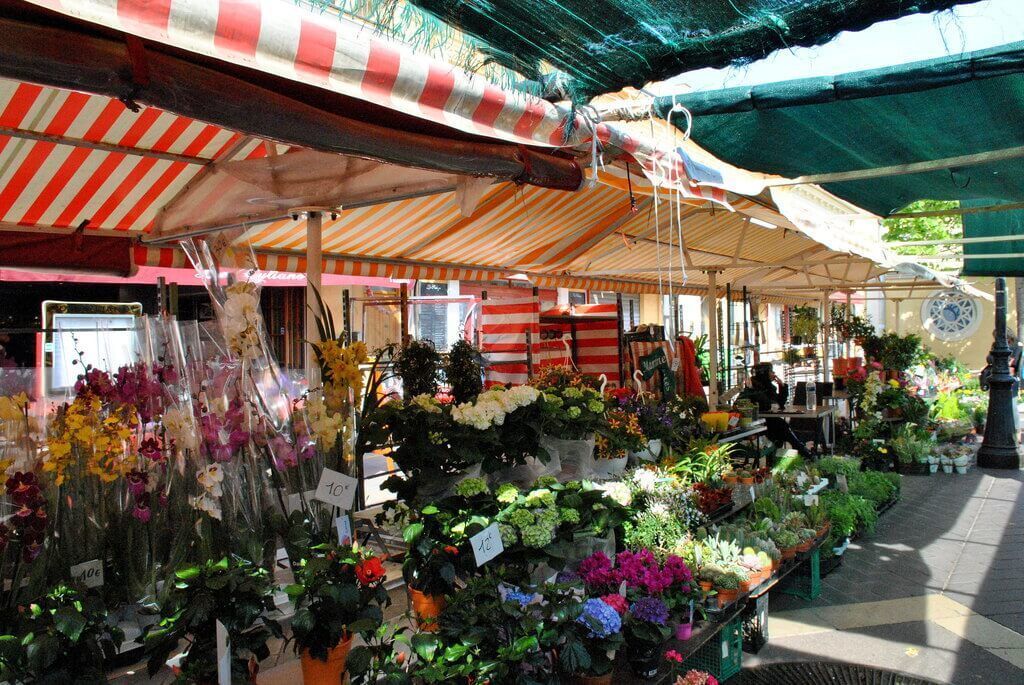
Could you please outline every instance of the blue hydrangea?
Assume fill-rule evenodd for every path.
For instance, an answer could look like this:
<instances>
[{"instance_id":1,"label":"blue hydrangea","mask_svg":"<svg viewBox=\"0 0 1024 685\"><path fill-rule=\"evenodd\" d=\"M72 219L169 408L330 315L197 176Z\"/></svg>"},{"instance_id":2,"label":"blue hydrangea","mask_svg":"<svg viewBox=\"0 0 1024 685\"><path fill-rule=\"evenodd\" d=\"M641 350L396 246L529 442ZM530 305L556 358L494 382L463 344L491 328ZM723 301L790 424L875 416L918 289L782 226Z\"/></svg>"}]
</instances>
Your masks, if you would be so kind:
<instances>
[{"instance_id":1,"label":"blue hydrangea","mask_svg":"<svg viewBox=\"0 0 1024 685\"><path fill-rule=\"evenodd\" d=\"M592 638L606 638L617 633L621 630L621 619L618 612L600 599L587 599L583 606L583 611L577 619L577 622L587 627Z\"/></svg>"},{"instance_id":2,"label":"blue hydrangea","mask_svg":"<svg viewBox=\"0 0 1024 685\"><path fill-rule=\"evenodd\" d=\"M526 592L515 588L511 588L506 592L504 601L509 602L517 602L524 607L531 603L535 599L535 594Z\"/></svg>"}]
</instances>

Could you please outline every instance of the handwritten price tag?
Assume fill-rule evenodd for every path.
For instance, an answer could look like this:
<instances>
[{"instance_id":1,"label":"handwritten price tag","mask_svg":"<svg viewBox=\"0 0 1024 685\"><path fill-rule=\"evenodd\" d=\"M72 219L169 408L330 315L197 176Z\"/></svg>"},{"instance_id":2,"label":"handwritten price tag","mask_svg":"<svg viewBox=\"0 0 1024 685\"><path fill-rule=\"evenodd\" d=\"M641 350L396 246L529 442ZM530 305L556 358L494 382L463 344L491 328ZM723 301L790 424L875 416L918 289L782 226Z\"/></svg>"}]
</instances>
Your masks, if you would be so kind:
<instances>
[{"instance_id":1,"label":"handwritten price tag","mask_svg":"<svg viewBox=\"0 0 1024 685\"><path fill-rule=\"evenodd\" d=\"M348 515L344 514L337 517L335 521L337 530L339 544L343 546L349 546L352 542L352 529L351 522Z\"/></svg>"},{"instance_id":2,"label":"handwritten price tag","mask_svg":"<svg viewBox=\"0 0 1024 685\"><path fill-rule=\"evenodd\" d=\"M470 541L473 551L477 567L482 566L502 553L504 549L498 526L495 522L479 533L471 537Z\"/></svg>"},{"instance_id":3,"label":"handwritten price tag","mask_svg":"<svg viewBox=\"0 0 1024 685\"><path fill-rule=\"evenodd\" d=\"M78 582L89 588L101 587L104 583L104 575L102 561L97 559L85 562L75 565L70 568L70 572L73 579Z\"/></svg>"},{"instance_id":4,"label":"handwritten price tag","mask_svg":"<svg viewBox=\"0 0 1024 685\"><path fill-rule=\"evenodd\" d=\"M315 499L337 507L346 511L351 510L356 492L357 480L339 472L325 468L322 473L315 494Z\"/></svg>"}]
</instances>

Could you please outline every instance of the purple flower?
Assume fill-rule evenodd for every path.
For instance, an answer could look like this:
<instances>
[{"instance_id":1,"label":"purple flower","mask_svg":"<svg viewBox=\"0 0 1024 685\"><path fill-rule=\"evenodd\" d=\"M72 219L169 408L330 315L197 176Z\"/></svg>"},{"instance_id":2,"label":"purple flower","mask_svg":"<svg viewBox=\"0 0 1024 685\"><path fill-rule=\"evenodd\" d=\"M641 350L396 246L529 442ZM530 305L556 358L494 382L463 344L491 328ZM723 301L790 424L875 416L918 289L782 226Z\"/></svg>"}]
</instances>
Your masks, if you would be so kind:
<instances>
[{"instance_id":1,"label":"purple flower","mask_svg":"<svg viewBox=\"0 0 1024 685\"><path fill-rule=\"evenodd\" d=\"M513 601L518 602L520 606L524 607L531 603L537 596L533 593L528 593L515 588L511 588L505 594L504 601L509 602Z\"/></svg>"},{"instance_id":2,"label":"purple flower","mask_svg":"<svg viewBox=\"0 0 1024 685\"><path fill-rule=\"evenodd\" d=\"M135 499L135 506L132 512L132 516L143 523L148 523L151 518L150 497L149 493L144 493Z\"/></svg>"},{"instance_id":3,"label":"purple flower","mask_svg":"<svg viewBox=\"0 0 1024 685\"><path fill-rule=\"evenodd\" d=\"M669 610L663 601L655 597L645 597L635 600L630 607L630 613L634 619L658 625L665 625L669 617Z\"/></svg>"},{"instance_id":4,"label":"purple flower","mask_svg":"<svg viewBox=\"0 0 1024 685\"><path fill-rule=\"evenodd\" d=\"M126 476L127 485L130 493L137 498L145 493L148 482L148 475L138 470L131 470Z\"/></svg>"}]
</instances>

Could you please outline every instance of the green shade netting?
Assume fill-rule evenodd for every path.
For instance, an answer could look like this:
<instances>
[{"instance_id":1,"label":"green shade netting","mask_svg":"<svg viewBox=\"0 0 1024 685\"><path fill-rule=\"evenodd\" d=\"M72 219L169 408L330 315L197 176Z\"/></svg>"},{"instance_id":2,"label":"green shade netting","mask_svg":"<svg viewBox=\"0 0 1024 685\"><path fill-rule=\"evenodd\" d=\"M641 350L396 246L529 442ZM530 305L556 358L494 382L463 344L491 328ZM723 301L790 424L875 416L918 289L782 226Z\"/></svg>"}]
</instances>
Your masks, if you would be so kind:
<instances>
[{"instance_id":1,"label":"green shade netting","mask_svg":"<svg viewBox=\"0 0 1024 685\"><path fill-rule=\"evenodd\" d=\"M1024 212L1019 209L963 215L964 238L1014 235L1022 236L1022 240L981 243L968 243L963 246L964 256L964 265L963 274L967 276L1024 276L1024 259L1010 257L1003 259L970 259L970 255L991 254L1024 254ZM962 207L975 207L993 204L988 202L963 202Z\"/></svg>"},{"instance_id":2,"label":"green shade netting","mask_svg":"<svg viewBox=\"0 0 1024 685\"><path fill-rule=\"evenodd\" d=\"M674 76L686 71L747 62L765 57L776 49L823 44L842 30L860 30L876 22L922 12L941 10L976 0L748 0L406 0L446 24L472 36L483 56L530 78L539 79L545 62L569 77L562 85L567 94L579 99ZM432 42L429 34L444 30L407 14L395 0L334 0L328 4L365 16L371 12L373 23L396 35L395 23L415 24L426 44Z\"/></svg>"},{"instance_id":3,"label":"green shade netting","mask_svg":"<svg viewBox=\"0 0 1024 685\"><path fill-rule=\"evenodd\" d=\"M676 101L689 109L694 116L692 136L699 144L727 162L743 168L790 177L876 168L1002 150L1024 145L1024 41L970 54L848 74L686 94L657 100L657 110L664 116ZM827 190L867 210L885 215L919 199L1024 202L1024 160L1016 159L922 173L823 184Z\"/></svg>"}]
</instances>

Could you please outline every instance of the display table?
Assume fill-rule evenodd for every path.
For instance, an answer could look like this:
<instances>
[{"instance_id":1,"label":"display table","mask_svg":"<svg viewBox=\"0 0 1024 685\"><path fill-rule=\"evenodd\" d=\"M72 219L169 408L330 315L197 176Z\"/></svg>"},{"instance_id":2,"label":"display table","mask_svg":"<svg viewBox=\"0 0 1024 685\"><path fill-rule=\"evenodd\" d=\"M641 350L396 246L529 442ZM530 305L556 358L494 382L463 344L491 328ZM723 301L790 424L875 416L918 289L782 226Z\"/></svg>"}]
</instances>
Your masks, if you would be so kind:
<instances>
[{"instance_id":1,"label":"display table","mask_svg":"<svg viewBox=\"0 0 1024 685\"><path fill-rule=\"evenodd\" d=\"M781 411L769 412L760 412L761 418L779 418L789 422L795 418L816 420L816 427L814 439L815 446L819 451L823 447L829 447L833 444L834 428L834 418L837 407L820 405L816 409L810 410L802 408L788 407Z\"/></svg>"}]
</instances>

